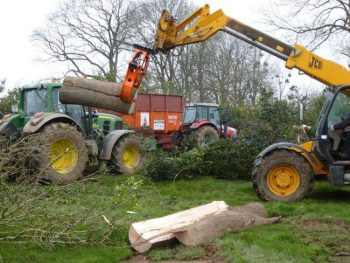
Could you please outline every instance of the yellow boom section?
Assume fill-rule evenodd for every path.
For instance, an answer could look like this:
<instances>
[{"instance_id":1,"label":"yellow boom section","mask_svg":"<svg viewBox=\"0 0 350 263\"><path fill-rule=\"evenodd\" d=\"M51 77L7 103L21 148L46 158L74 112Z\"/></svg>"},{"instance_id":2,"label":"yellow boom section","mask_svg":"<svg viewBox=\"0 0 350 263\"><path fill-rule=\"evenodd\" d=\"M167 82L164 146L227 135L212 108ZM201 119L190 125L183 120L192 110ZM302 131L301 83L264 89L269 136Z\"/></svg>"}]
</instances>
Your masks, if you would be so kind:
<instances>
[{"instance_id":1,"label":"yellow boom section","mask_svg":"<svg viewBox=\"0 0 350 263\"><path fill-rule=\"evenodd\" d=\"M296 68L303 72L309 76L329 86L338 86L346 84L350 84L350 71L344 67L332 61L323 58L318 56L312 52L300 45L296 44L293 48L292 52L289 56L287 61L285 65L288 69Z\"/></svg>"},{"instance_id":2,"label":"yellow boom section","mask_svg":"<svg viewBox=\"0 0 350 263\"><path fill-rule=\"evenodd\" d=\"M204 7L200 8L182 21L177 23L167 10L164 10L160 19L156 36L156 48L162 52L166 52L176 47L205 41L220 30L226 25L229 18L225 16L222 10L219 10L212 14L209 13L210 8L209 5L205 5ZM194 21L196 22L192 25L191 25Z\"/></svg>"},{"instance_id":3,"label":"yellow boom section","mask_svg":"<svg viewBox=\"0 0 350 263\"><path fill-rule=\"evenodd\" d=\"M290 69L295 68L323 83L329 86L337 86L345 84L350 84L350 71L338 64L320 57L300 45L291 46L262 32L255 29L225 15L221 9L211 14L209 5L205 5L180 22L176 21L166 9L160 19L155 41L156 49L165 53L176 47L205 41L218 32L223 31L261 49L285 61L285 66Z\"/></svg>"}]
</instances>

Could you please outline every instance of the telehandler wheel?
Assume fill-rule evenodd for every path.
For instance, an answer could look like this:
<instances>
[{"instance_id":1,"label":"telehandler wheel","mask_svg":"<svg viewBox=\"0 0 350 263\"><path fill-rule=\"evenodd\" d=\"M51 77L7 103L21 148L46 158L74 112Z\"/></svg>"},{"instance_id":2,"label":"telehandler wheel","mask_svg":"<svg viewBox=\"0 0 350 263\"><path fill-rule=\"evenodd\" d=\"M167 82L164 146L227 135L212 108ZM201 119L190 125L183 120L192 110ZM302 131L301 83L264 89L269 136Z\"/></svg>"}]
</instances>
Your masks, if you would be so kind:
<instances>
[{"instance_id":1,"label":"telehandler wheel","mask_svg":"<svg viewBox=\"0 0 350 263\"><path fill-rule=\"evenodd\" d=\"M203 148L218 140L219 139L219 135L217 131L214 127L207 125L205 125L192 132L191 135L195 140L196 143L199 148Z\"/></svg>"},{"instance_id":2,"label":"telehandler wheel","mask_svg":"<svg viewBox=\"0 0 350 263\"><path fill-rule=\"evenodd\" d=\"M74 126L64 123L57 122L47 125L41 132L37 134L31 142L34 151L33 158L34 167L39 173L39 178L47 182L51 182L56 184L63 185L71 183L81 178L88 158L87 148L86 147L83 136Z\"/></svg>"},{"instance_id":3,"label":"telehandler wheel","mask_svg":"<svg viewBox=\"0 0 350 263\"><path fill-rule=\"evenodd\" d=\"M112 153L110 164L109 166L111 167L113 172L124 174L133 174L139 171L143 168L145 156L142 152L142 149L140 141L135 135L127 135L122 138L118 141L116 143L113 148Z\"/></svg>"},{"instance_id":4,"label":"telehandler wheel","mask_svg":"<svg viewBox=\"0 0 350 263\"><path fill-rule=\"evenodd\" d=\"M255 165L253 171L253 186L255 191L260 199L268 201L272 200L281 201L297 201L302 199L313 190L314 177L310 166L302 156L294 152L287 150L276 150L271 153L255 161Z\"/></svg>"}]
</instances>

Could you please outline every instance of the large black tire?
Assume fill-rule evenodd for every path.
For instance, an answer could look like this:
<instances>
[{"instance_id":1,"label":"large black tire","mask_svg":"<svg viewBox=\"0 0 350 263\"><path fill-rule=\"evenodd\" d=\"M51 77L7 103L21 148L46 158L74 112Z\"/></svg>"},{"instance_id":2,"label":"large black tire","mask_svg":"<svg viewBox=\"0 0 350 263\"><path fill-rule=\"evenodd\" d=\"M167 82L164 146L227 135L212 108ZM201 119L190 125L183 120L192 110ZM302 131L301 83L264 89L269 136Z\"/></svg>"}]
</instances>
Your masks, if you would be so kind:
<instances>
[{"instance_id":1,"label":"large black tire","mask_svg":"<svg viewBox=\"0 0 350 263\"><path fill-rule=\"evenodd\" d=\"M144 165L145 158L140 141L135 135L126 135L116 142L113 148L112 153L111 160L109 166L113 172L124 174L132 174L136 173L142 169Z\"/></svg>"},{"instance_id":2,"label":"large black tire","mask_svg":"<svg viewBox=\"0 0 350 263\"><path fill-rule=\"evenodd\" d=\"M4 135L0 134L0 177L1 179L5 177L6 175L6 169L8 153L6 153L6 150L8 146L8 141L6 137Z\"/></svg>"},{"instance_id":3,"label":"large black tire","mask_svg":"<svg viewBox=\"0 0 350 263\"><path fill-rule=\"evenodd\" d=\"M217 129L214 128L214 127L207 125L206 125L194 130L191 134L191 135L195 141L197 146L200 148L202 148L206 147L219 139L219 135Z\"/></svg>"},{"instance_id":4,"label":"large black tire","mask_svg":"<svg viewBox=\"0 0 350 263\"><path fill-rule=\"evenodd\" d=\"M270 201L270 200L283 201L299 201L309 194L313 189L314 177L310 166L303 156L290 150L284 150L276 150L265 156L258 158L255 162L252 176L253 178L253 187L256 193L261 200Z\"/></svg>"},{"instance_id":5,"label":"large black tire","mask_svg":"<svg viewBox=\"0 0 350 263\"><path fill-rule=\"evenodd\" d=\"M6 149L7 141L4 135L0 134L0 151L4 151L2 150Z\"/></svg>"},{"instance_id":6,"label":"large black tire","mask_svg":"<svg viewBox=\"0 0 350 263\"><path fill-rule=\"evenodd\" d=\"M39 133L34 136L35 140L31 139L30 141L33 151L32 161L34 168L38 171L38 175L41 180L55 184L64 185L72 183L82 177L88 157L88 153L83 136L74 126L64 123L53 123L48 125Z\"/></svg>"}]
</instances>

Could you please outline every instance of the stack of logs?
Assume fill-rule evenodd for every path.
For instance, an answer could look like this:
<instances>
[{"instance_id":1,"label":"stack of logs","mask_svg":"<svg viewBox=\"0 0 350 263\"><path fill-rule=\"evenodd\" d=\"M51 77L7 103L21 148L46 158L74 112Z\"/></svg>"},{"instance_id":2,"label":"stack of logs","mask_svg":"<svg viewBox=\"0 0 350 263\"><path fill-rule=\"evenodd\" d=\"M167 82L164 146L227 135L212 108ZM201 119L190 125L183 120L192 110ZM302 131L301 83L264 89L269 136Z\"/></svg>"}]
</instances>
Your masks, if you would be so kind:
<instances>
[{"instance_id":1,"label":"stack of logs","mask_svg":"<svg viewBox=\"0 0 350 263\"><path fill-rule=\"evenodd\" d=\"M66 104L75 104L87 106L96 108L100 108L114 111L118 112L122 114L129 114L133 113L134 109L134 103L129 103L121 100L120 96L122 88L122 85L118 83L102 81L97 80L80 78L70 77L66 77L63 82L63 86L60 92L60 99L61 103ZM136 91L133 95L134 100L136 99L137 93Z\"/></svg>"}]
</instances>

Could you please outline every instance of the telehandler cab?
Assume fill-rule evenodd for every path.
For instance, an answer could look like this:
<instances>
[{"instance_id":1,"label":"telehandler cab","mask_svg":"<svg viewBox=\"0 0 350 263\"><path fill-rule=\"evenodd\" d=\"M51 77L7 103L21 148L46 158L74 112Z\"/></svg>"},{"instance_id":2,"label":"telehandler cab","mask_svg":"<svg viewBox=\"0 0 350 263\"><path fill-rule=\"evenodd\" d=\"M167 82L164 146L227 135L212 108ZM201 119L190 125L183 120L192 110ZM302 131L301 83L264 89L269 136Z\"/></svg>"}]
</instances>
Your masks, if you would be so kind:
<instances>
[{"instance_id":1,"label":"telehandler cab","mask_svg":"<svg viewBox=\"0 0 350 263\"><path fill-rule=\"evenodd\" d=\"M253 187L259 197L263 200L270 200L293 201L303 199L312 189L315 176L326 175L330 183L337 186L350 185L350 155L344 151L342 133L331 131L330 127L344 118L350 113L350 71L338 64L320 57L298 44L291 46L266 34L225 15L222 10L210 13L209 5L205 5L186 18L179 22L165 10L160 19L155 41L157 50L166 53L176 47L205 41L218 32L223 31L275 56L285 61L285 66L289 69L295 68L307 75L329 86L331 91L326 100L320 113L314 139L301 145L286 142L274 144L263 150L256 158L252 174L253 178Z\"/></svg>"}]
</instances>

